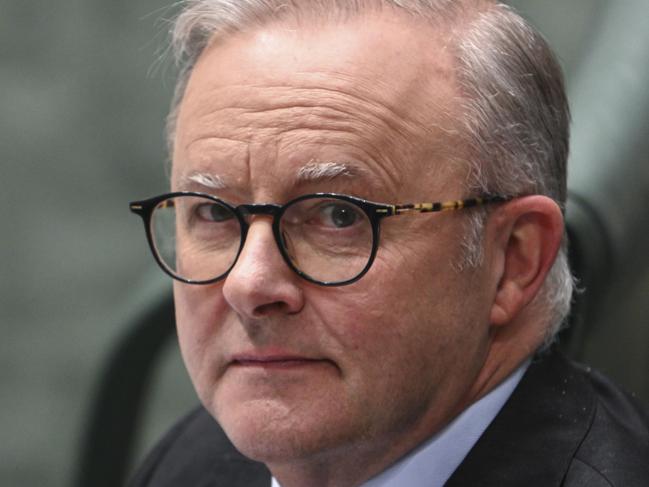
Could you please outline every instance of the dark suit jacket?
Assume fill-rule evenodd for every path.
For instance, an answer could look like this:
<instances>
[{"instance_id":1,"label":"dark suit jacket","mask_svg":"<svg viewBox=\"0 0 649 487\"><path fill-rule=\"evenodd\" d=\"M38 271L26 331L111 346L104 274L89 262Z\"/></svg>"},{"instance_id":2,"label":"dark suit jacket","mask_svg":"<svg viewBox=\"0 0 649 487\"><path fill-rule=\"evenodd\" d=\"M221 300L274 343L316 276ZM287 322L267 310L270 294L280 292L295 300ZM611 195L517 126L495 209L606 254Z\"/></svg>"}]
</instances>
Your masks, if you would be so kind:
<instances>
[{"instance_id":1,"label":"dark suit jacket","mask_svg":"<svg viewBox=\"0 0 649 487\"><path fill-rule=\"evenodd\" d=\"M510 399L447 483L447 487L550 487L554 486L577 487L649 487L649 416L629 397L599 373L574 365L555 351L534 360ZM202 408L193 412L173 428L149 456L130 483L130 487L269 487L270 474L264 465L246 459L234 449L213 419Z\"/></svg>"}]
</instances>

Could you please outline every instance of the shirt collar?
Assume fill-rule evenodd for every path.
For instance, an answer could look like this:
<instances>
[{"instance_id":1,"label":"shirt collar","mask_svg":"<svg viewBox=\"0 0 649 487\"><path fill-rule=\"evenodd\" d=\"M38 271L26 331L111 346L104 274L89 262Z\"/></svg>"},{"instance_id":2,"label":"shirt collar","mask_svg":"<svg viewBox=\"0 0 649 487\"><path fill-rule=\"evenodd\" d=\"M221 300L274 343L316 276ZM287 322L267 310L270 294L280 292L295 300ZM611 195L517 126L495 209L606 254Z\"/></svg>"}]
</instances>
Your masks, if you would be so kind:
<instances>
[{"instance_id":1,"label":"shirt collar","mask_svg":"<svg viewBox=\"0 0 649 487\"><path fill-rule=\"evenodd\" d=\"M512 394L530 364L529 359L504 381L482 398L468 407L439 432L383 472L364 483L361 487L441 487L461 463ZM271 487L282 487L273 476Z\"/></svg>"}]
</instances>

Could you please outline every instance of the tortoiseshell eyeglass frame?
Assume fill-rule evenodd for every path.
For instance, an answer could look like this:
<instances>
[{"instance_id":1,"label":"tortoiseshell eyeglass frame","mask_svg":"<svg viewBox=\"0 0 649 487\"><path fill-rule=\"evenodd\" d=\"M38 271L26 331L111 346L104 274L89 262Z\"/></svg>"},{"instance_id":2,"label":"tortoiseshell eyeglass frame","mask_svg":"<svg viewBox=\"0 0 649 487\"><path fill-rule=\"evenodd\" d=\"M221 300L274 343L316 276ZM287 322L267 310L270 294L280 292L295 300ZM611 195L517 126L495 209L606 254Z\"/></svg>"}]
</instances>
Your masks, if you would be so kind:
<instances>
[{"instance_id":1,"label":"tortoiseshell eyeglass frame","mask_svg":"<svg viewBox=\"0 0 649 487\"><path fill-rule=\"evenodd\" d=\"M321 193L307 194L291 200L282 205L272 204L245 204L234 206L210 194L198 192L172 192L144 200L131 202L129 206L131 211L142 218L148 243L156 261L163 271L176 280L190 284L210 284L225 278L234 266L244 245L249 227L247 216L252 215L267 215L273 218L272 228L276 243L285 262L294 272L307 281L324 286L340 286L354 283L365 275L373 264L379 245L379 232L381 219L393 216L467 209L493 203L502 203L514 198L510 196L490 195L458 200L428 203L389 204L373 202L347 195L334 193ZM373 242L367 264L356 276L343 281L320 281L301 271L291 260L281 238L280 221L282 216L291 205L304 200L314 198L324 198L340 200L354 205L365 213L372 227ZM232 211L238 219L241 227L241 239L237 254L230 268L220 275L208 280L190 280L176 274L165 264L157 252L152 233L151 222L153 212L163 201L180 197L202 197L223 205Z\"/></svg>"}]
</instances>

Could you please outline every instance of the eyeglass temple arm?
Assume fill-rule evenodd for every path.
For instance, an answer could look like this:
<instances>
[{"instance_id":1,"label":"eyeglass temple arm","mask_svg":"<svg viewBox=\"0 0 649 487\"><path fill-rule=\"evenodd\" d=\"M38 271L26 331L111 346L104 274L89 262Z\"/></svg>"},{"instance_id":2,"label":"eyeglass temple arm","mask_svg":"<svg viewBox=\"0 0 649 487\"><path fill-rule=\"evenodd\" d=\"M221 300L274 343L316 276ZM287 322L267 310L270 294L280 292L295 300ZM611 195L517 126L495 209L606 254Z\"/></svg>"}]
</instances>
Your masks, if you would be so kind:
<instances>
[{"instance_id":1,"label":"eyeglass temple arm","mask_svg":"<svg viewBox=\"0 0 649 487\"><path fill-rule=\"evenodd\" d=\"M460 200L454 200L442 202L438 202L430 203L426 202L406 204L394 205L384 211L389 216L413 213L437 212L455 210L485 205L485 204L503 202L511 200L511 196L494 195Z\"/></svg>"}]
</instances>

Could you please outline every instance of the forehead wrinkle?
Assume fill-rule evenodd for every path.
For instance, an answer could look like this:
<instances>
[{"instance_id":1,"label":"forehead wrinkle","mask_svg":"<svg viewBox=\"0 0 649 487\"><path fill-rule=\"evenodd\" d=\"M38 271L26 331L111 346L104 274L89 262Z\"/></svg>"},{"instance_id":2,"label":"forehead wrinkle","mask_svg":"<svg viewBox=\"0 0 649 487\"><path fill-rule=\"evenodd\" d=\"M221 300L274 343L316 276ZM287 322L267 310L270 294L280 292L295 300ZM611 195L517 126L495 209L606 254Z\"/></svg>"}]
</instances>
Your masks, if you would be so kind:
<instances>
[{"instance_id":1,"label":"forehead wrinkle","mask_svg":"<svg viewBox=\"0 0 649 487\"><path fill-rule=\"evenodd\" d=\"M401 166L404 162L420 162L423 151L434 160L447 158L456 130L451 113L452 95L443 102L427 95L418 83L414 83L402 92L394 93L394 98L379 97L368 85L339 73L336 79L345 85L331 85L332 78L328 78L330 85L324 88L321 84L313 84L313 78L283 95L284 86L274 86L280 94L272 100L276 108L265 111L279 116L280 123L274 129L286 135L293 132L296 136L306 130L337 132L343 137L345 133L359 137L348 141L364 152L371 153L371 159L390 163L376 167L391 184L398 185ZM416 95L417 103L406 102L412 95Z\"/></svg>"},{"instance_id":2,"label":"forehead wrinkle","mask_svg":"<svg viewBox=\"0 0 649 487\"><path fill-rule=\"evenodd\" d=\"M276 105L273 109L265 110L265 114L275 114L275 136L279 135L284 140L291 140L291 145L301 145L305 142L300 137L320 134L336 140L344 140L346 146L369 156L370 160L382 163L372 164L383 180L395 187L399 186L400 172L397 161L401 162L404 157L421 150L421 133L431 129L413 119L398 112L399 107L393 106L385 100L376 99L352 86L353 92L337 87L328 87L303 85L286 92L287 97L278 96L271 101ZM438 140L438 138L427 137L428 140Z\"/></svg>"},{"instance_id":3,"label":"forehead wrinkle","mask_svg":"<svg viewBox=\"0 0 649 487\"><path fill-rule=\"evenodd\" d=\"M201 103L197 103L191 114L192 118L201 120L201 125L218 130L221 137L242 140L255 134L250 129L276 128L281 129L297 128L303 124L307 128L319 128L321 123L327 128L331 128L335 125L341 128L350 128L348 123L355 119L382 131L389 130L403 137L409 135L416 121L411 110L404 111L404 104L399 96L396 100L378 99L364 83L357 83L354 87L352 79L346 79L341 75L336 83L329 77L329 86L325 86L312 79L297 86L268 83L264 84L226 86L215 87L201 97ZM323 72L321 82L326 77ZM272 117L269 121L265 116Z\"/></svg>"},{"instance_id":4,"label":"forehead wrinkle","mask_svg":"<svg viewBox=\"0 0 649 487\"><path fill-rule=\"evenodd\" d=\"M277 144L300 149L307 141L346 147L348 151L359 152L363 160L376 161L372 166L379 177L393 188L399 185L399 172L394 163L385 164L390 160L388 146L383 146L390 140L389 147L394 146L396 140L401 148L400 155L406 152L405 147L413 137L408 137L408 130L401 119L388 107L377 101L347 93L343 90L318 87L291 89L286 86L273 86L274 97L254 89L254 95L248 91L249 96L236 98L236 103L213 102L211 112L206 106L196 107L200 111L206 110L201 118L202 123L194 127L195 131L190 137L189 147L205 138L234 141L247 144L263 141L269 143L274 139ZM323 166L317 169L320 179L334 176L331 172L335 166L331 166L323 173ZM304 169L301 178L316 177L315 167ZM351 172L352 164L347 163L347 173ZM343 176L343 170L335 176ZM206 156L202 147L199 152Z\"/></svg>"},{"instance_id":5,"label":"forehead wrinkle","mask_svg":"<svg viewBox=\"0 0 649 487\"><path fill-rule=\"evenodd\" d=\"M433 130L440 121L430 115L448 112L446 107L431 105L431 97L424 95L427 91L421 78L428 79L420 74L397 87L377 79L370 80L363 76L354 76L337 69L329 71L300 71L293 74L293 80L297 84L287 84L282 80L274 79L226 85L213 85L198 96L200 103L193 103L191 118L200 120L203 127L217 130L220 136L244 141L254 136L256 130L290 130L305 122L307 128L319 128L323 121L326 128L349 128L354 119L369 126L380 135L387 130L406 142L416 134ZM418 101L414 104L408 101L414 96ZM376 89L377 85L386 89Z\"/></svg>"}]
</instances>

